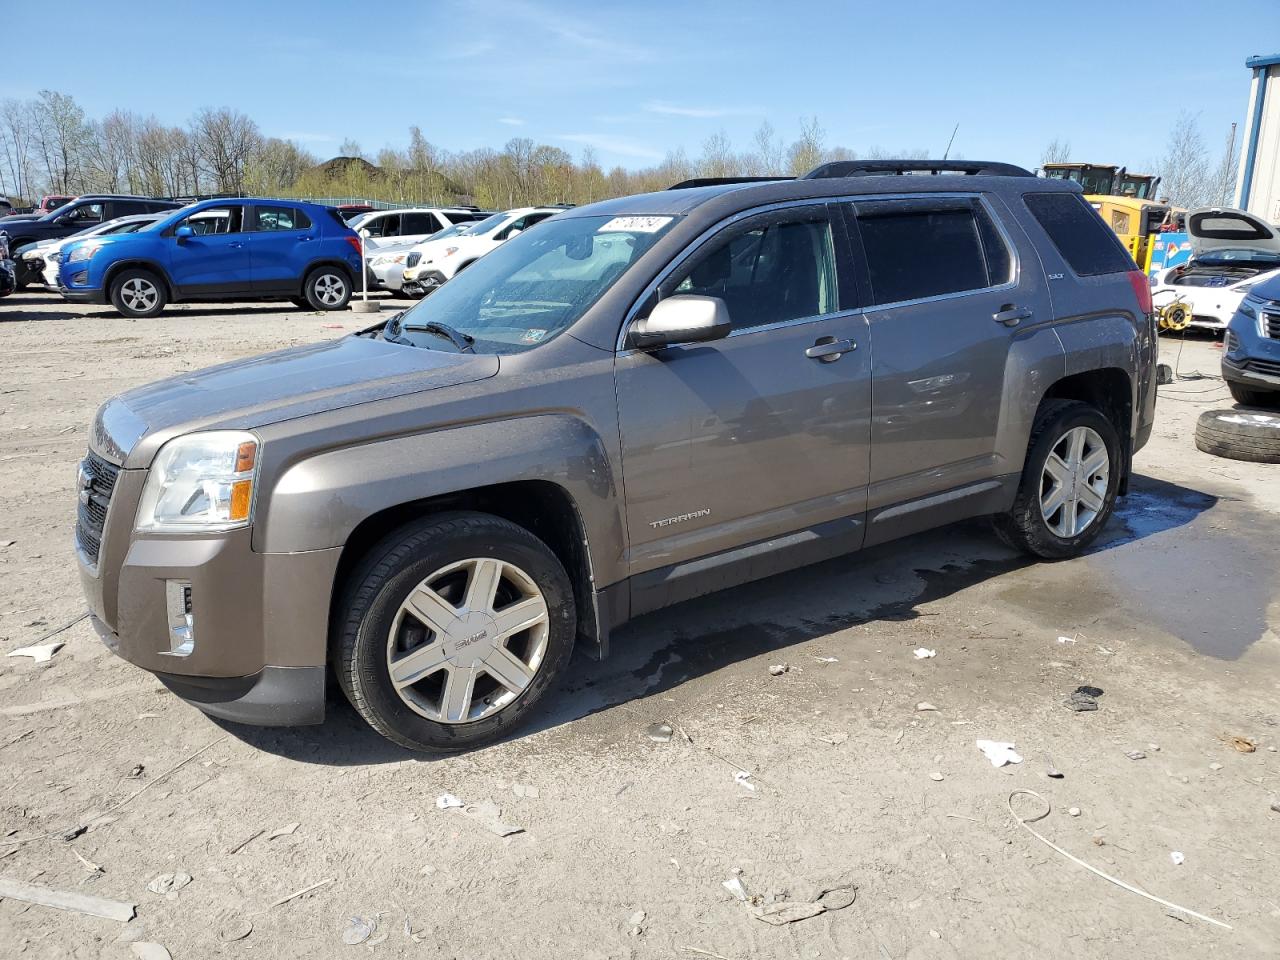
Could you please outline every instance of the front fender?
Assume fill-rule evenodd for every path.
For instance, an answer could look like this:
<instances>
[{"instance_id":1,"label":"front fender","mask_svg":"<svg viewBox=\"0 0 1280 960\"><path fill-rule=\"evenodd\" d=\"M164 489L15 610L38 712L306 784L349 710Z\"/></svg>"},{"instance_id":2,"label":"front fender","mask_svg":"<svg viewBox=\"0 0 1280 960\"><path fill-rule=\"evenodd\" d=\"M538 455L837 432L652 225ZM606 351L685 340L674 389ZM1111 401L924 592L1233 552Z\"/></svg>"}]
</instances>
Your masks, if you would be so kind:
<instances>
[{"instance_id":1,"label":"front fender","mask_svg":"<svg viewBox=\"0 0 1280 960\"><path fill-rule=\"evenodd\" d=\"M581 517L596 566L597 582L603 585L620 578L624 542L621 497L605 442L587 422L569 414L547 413L530 416L463 425L326 451L290 465L265 494L264 524L256 530L255 549L271 553L319 550L343 545L359 523L386 509L419 500L510 482L538 480L557 484L568 493Z\"/></svg>"}]
</instances>

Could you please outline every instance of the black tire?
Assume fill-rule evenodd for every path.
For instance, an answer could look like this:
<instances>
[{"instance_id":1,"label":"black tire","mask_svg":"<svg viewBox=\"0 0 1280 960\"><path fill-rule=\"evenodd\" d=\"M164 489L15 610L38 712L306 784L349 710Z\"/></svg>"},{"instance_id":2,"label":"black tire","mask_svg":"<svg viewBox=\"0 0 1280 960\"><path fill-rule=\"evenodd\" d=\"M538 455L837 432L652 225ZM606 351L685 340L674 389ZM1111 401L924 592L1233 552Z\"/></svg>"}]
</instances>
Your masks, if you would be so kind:
<instances>
[{"instance_id":1,"label":"black tire","mask_svg":"<svg viewBox=\"0 0 1280 960\"><path fill-rule=\"evenodd\" d=\"M1237 460L1262 463L1280 463L1280 415L1260 410L1233 409L1207 411L1200 415L1196 427L1195 440L1198 450L1217 456Z\"/></svg>"},{"instance_id":2,"label":"black tire","mask_svg":"<svg viewBox=\"0 0 1280 960\"><path fill-rule=\"evenodd\" d=\"M398 529L376 545L347 577L336 611L330 657L340 686L358 713L382 736L413 751L452 752L473 748L497 740L513 730L544 694L569 660L576 631L576 611L572 586L564 568L551 550L528 530L492 515L460 512L438 515ZM547 643L540 665L521 694L496 712L472 721L447 723L430 719L409 706L392 683L388 663L388 644L397 613L408 595L434 573L462 560L493 557L520 568L537 586L545 602L548 619Z\"/></svg>"},{"instance_id":3,"label":"black tire","mask_svg":"<svg viewBox=\"0 0 1280 960\"><path fill-rule=\"evenodd\" d=\"M352 294L352 281L346 270L335 266L320 266L309 272L303 284L303 295L310 308L319 311L334 311L346 308Z\"/></svg>"},{"instance_id":4,"label":"black tire","mask_svg":"<svg viewBox=\"0 0 1280 960\"><path fill-rule=\"evenodd\" d=\"M123 270L112 279L109 290L111 303L120 314L129 319L147 318L159 314L167 302L167 290L163 281L152 271L140 268Z\"/></svg>"},{"instance_id":5,"label":"black tire","mask_svg":"<svg viewBox=\"0 0 1280 960\"><path fill-rule=\"evenodd\" d=\"M1227 381L1227 385L1234 400L1240 405L1258 407L1280 407L1280 391L1275 392L1252 389L1233 381Z\"/></svg>"},{"instance_id":6,"label":"black tire","mask_svg":"<svg viewBox=\"0 0 1280 960\"><path fill-rule=\"evenodd\" d=\"M1123 470L1123 449L1115 426L1096 408L1082 401L1051 399L1042 402L1033 424L1019 487L1011 511L993 518L997 533L1011 547L1043 559L1066 559L1081 554L1103 529L1113 510ZM1042 485L1049 455L1070 430L1085 426L1096 433L1107 449L1109 467L1107 488L1103 498L1103 506L1085 529L1071 537L1061 537L1050 528L1041 508Z\"/></svg>"}]
</instances>

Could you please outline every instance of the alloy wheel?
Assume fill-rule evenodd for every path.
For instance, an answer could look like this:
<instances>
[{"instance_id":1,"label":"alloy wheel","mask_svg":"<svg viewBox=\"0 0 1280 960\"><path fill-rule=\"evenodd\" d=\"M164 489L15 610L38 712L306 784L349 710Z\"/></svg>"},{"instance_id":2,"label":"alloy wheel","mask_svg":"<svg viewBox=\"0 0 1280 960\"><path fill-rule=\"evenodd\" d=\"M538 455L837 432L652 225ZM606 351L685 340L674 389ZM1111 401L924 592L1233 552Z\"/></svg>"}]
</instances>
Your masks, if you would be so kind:
<instances>
[{"instance_id":1,"label":"alloy wheel","mask_svg":"<svg viewBox=\"0 0 1280 960\"><path fill-rule=\"evenodd\" d=\"M147 279L140 277L135 277L126 281L121 288L121 300L127 308L136 312L144 312L154 307L158 300L159 292L155 285Z\"/></svg>"},{"instance_id":2,"label":"alloy wheel","mask_svg":"<svg viewBox=\"0 0 1280 960\"><path fill-rule=\"evenodd\" d=\"M317 298L323 303L331 306L341 303L346 293L346 283L341 277L330 273L320 275L316 280L314 286Z\"/></svg>"},{"instance_id":3,"label":"alloy wheel","mask_svg":"<svg viewBox=\"0 0 1280 960\"><path fill-rule=\"evenodd\" d=\"M1050 531L1062 539L1071 539L1086 531L1104 509L1110 480L1110 463L1106 446L1099 434L1089 427L1079 426L1067 431L1052 447L1044 465L1040 489L1040 503L1042 516Z\"/></svg>"},{"instance_id":4,"label":"alloy wheel","mask_svg":"<svg viewBox=\"0 0 1280 960\"><path fill-rule=\"evenodd\" d=\"M550 624L547 604L541 590L527 573L508 562L489 557L468 559L448 565L425 578L409 593L397 612L388 636L387 665L392 685L406 705L429 720L447 724L467 723L497 713L516 699L531 684L547 652Z\"/></svg>"}]
</instances>

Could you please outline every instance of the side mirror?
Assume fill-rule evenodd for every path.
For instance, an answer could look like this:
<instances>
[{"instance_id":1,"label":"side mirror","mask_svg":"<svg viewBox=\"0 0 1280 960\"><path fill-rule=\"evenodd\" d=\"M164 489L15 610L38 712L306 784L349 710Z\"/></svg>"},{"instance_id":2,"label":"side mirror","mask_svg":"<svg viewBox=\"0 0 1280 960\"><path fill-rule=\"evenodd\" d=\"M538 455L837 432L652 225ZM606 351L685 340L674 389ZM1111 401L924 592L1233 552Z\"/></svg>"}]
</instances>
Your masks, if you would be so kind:
<instances>
[{"instance_id":1,"label":"side mirror","mask_svg":"<svg viewBox=\"0 0 1280 960\"><path fill-rule=\"evenodd\" d=\"M506 234L506 239L511 239L518 235L522 232L522 228L513 228Z\"/></svg>"},{"instance_id":2,"label":"side mirror","mask_svg":"<svg viewBox=\"0 0 1280 960\"><path fill-rule=\"evenodd\" d=\"M660 301L647 317L634 322L628 332L626 343L629 347L642 350L651 350L674 344L706 342L723 338L731 331L732 325L725 302L719 298L696 295L676 295Z\"/></svg>"},{"instance_id":3,"label":"side mirror","mask_svg":"<svg viewBox=\"0 0 1280 960\"><path fill-rule=\"evenodd\" d=\"M184 224L177 227L174 233L175 236L180 242L195 236L194 231L190 225Z\"/></svg>"}]
</instances>

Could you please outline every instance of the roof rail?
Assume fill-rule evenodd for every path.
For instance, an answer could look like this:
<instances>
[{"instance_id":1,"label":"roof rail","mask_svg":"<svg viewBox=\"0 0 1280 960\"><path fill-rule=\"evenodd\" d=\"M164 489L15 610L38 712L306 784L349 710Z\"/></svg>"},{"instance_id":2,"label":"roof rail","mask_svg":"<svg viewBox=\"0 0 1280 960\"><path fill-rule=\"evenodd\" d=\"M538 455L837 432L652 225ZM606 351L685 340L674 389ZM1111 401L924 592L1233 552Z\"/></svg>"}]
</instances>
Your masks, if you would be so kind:
<instances>
[{"instance_id":1,"label":"roof rail","mask_svg":"<svg viewBox=\"0 0 1280 960\"><path fill-rule=\"evenodd\" d=\"M950 173L966 175L980 175L1022 177L1035 177L1030 171L1012 164L997 162L953 160L841 160L823 164L806 174L800 179L820 179L867 176L921 174L937 175Z\"/></svg>"},{"instance_id":2,"label":"roof rail","mask_svg":"<svg viewBox=\"0 0 1280 960\"><path fill-rule=\"evenodd\" d=\"M739 177L698 177L679 182L666 189L670 190L744 183L771 182L790 180L795 178L779 176L743 176Z\"/></svg>"}]
</instances>

